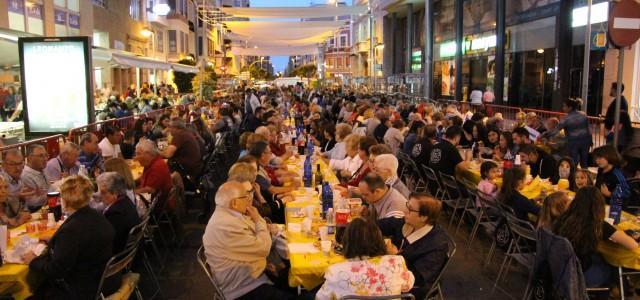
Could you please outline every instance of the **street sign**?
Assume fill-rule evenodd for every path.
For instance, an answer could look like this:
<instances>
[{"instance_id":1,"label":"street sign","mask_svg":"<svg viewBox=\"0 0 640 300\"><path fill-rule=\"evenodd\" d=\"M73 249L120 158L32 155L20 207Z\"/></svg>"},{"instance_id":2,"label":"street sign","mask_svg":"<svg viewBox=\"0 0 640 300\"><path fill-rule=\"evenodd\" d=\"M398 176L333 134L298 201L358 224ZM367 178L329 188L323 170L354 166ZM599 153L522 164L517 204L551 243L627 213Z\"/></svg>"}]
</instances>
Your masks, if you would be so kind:
<instances>
[{"instance_id":1,"label":"street sign","mask_svg":"<svg viewBox=\"0 0 640 300\"><path fill-rule=\"evenodd\" d=\"M640 4L635 0L622 0L614 4L609 16L608 25L609 38L613 45L621 48L630 46L636 42L640 37Z\"/></svg>"}]
</instances>

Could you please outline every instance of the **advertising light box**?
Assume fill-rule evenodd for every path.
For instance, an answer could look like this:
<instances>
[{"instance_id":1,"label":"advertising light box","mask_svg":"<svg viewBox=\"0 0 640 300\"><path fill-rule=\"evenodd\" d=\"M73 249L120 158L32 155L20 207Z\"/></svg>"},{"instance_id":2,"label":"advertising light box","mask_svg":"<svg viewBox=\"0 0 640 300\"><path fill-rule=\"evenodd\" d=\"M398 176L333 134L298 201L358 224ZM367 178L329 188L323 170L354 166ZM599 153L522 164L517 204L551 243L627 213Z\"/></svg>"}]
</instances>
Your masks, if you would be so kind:
<instances>
[{"instance_id":1,"label":"advertising light box","mask_svg":"<svg viewBox=\"0 0 640 300\"><path fill-rule=\"evenodd\" d=\"M93 111L91 87L91 61L88 37L79 37L41 38L19 38L20 66L21 68L25 123L25 134L30 135L41 135L55 133L65 133L73 128L86 125L93 121Z\"/></svg>"}]
</instances>

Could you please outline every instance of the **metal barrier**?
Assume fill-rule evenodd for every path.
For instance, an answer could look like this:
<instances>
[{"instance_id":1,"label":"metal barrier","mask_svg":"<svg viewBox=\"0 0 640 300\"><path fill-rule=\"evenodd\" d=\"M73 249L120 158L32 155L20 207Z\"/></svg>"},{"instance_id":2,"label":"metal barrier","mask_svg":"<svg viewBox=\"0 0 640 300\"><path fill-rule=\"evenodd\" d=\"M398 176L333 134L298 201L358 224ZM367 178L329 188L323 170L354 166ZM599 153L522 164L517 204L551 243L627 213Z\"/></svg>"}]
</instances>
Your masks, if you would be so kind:
<instances>
[{"instance_id":1,"label":"metal barrier","mask_svg":"<svg viewBox=\"0 0 640 300\"><path fill-rule=\"evenodd\" d=\"M65 136L61 134L57 134L52 136L34 139L20 143L5 146L0 148L0 152L6 151L6 150L18 148L25 157L26 155L26 151L28 146L35 144L39 144L45 146L49 157L55 157L59 154L60 150L60 146L66 142Z\"/></svg>"}]
</instances>

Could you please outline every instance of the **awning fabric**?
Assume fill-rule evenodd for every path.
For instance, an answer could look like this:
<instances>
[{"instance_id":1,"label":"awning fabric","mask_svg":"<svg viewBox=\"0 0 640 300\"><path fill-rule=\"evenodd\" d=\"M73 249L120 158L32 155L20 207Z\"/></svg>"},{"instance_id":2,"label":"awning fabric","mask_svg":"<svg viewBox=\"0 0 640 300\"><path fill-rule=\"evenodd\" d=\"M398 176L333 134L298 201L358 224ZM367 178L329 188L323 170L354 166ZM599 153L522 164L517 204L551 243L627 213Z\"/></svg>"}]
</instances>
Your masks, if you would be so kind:
<instances>
[{"instance_id":1,"label":"awning fabric","mask_svg":"<svg viewBox=\"0 0 640 300\"><path fill-rule=\"evenodd\" d=\"M176 71L187 73L197 73L199 68L192 66L175 63L167 62L143 56L139 56L123 51L96 47L92 49L93 67L135 67L149 69L169 70L172 69Z\"/></svg>"},{"instance_id":2,"label":"awning fabric","mask_svg":"<svg viewBox=\"0 0 640 300\"><path fill-rule=\"evenodd\" d=\"M302 55L309 55L318 53L318 46L310 46L288 47L281 47L277 46L271 47L247 48L238 48L236 47L232 48L232 52L234 55L255 56L279 56Z\"/></svg>"},{"instance_id":3,"label":"awning fabric","mask_svg":"<svg viewBox=\"0 0 640 300\"><path fill-rule=\"evenodd\" d=\"M333 17L339 16L363 14L367 12L367 6L320 6L318 7L223 7L219 9L225 13L236 17L255 18L291 18L295 19L306 18Z\"/></svg>"}]
</instances>

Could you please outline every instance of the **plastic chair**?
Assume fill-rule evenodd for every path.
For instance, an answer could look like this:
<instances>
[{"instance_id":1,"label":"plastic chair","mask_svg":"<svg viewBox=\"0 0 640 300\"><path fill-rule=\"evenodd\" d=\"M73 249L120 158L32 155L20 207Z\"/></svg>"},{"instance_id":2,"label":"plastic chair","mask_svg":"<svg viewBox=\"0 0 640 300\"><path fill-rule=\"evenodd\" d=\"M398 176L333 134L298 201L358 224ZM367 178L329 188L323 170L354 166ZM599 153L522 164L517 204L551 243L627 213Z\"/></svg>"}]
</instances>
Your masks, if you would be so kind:
<instances>
[{"instance_id":1,"label":"plastic chair","mask_svg":"<svg viewBox=\"0 0 640 300\"><path fill-rule=\"evenodd\" d=\"M448 241L448 245L447 258L441 269L432 286L427 293L425 299L432 299L439 296L439 299L443 300L444 296L441 287L441 279L449 264L452 257L456 254L457 246L455 242L452 237L447 234Z\"/></svg>"},{"instance_id":2,"label":"plastic chair","mask_svg":"<svg viewBox=\"0 0 640 300\"><path fill-rule=\"evenodd\" d=\"M129 233L128 239L126 244L125 249L136 246L139 250L140 241L141 243L146 234L147 226L150 219L149 212L143 216L143 217L140 223L132 228ZM160 284L154 271L150 263L147 253L142 249L141 253L142 257L142 261L143 265L157 288L156 292L154 294L151 298L153 298L157 295L159 295L163 298Z\"/></svg>"},{"instance_id":3,"label":"plastic chair","mask_svg":"<svg viewBox=\"0 0 640 300\"><path fill-rule=\"evenodd\" d=\"M349 295L341 297L340 300L382 300L401 299L406 299L415 300L415 296L409 293L404 293L400 295L378 296L365 296Z\"/></svg>"},{"instance_id":4,"label":"plastic chair","mask_svg":"<svg viewBox=\"0 0 640 300\"><path fill-rule=\"evenodd\" d=\"M533 269L535 261L535 244L537 240L537 234L535 229L532 224L527 221L521 220L513 215L506 214L506 219L510 229L514 236L510 243L510 244L502 263L492 290L493 293L500 279L504 274L504 279L506 279L512 263L514 260L521 265L525 267L530 271Z\"/></svg>"},{"instance_id":5,"label":"plastic chair","mask_svg":"<svg viewBox=\"0 0 640 300\"><path fill-rule=\"evenodd\" d=\"M198 262L202 268L209 279L211 283L214 288L213 300L225 300L224 295L217 282L214 275L213 271L208 264L204 252L204 246L200 246L196 253L197 258Z\"/></svg>"}]
</instances>

